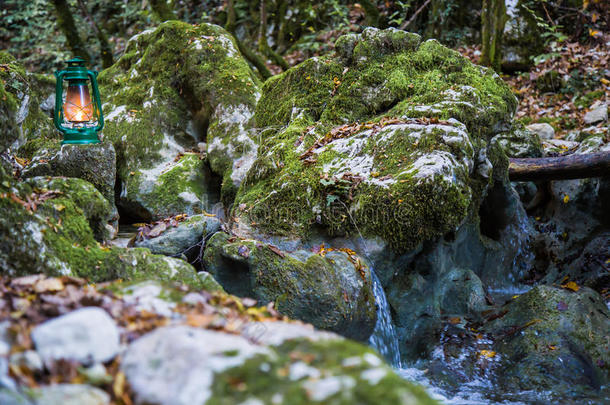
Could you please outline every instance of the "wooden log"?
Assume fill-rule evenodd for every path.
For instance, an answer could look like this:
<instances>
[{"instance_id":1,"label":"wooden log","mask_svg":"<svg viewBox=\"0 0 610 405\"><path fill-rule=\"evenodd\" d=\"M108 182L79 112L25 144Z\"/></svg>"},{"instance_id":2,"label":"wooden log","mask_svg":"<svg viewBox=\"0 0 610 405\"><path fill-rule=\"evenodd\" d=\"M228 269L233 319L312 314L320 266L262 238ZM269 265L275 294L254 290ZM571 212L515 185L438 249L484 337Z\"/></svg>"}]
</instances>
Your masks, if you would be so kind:
<instances>
[{"instance_id":1,"label":"wooden log","mask_svg":"<svg viewBox=\"0 0 610 405\"><path fill-rule=\"evenodd\" d=\"M610 151L587 154L575 154L558 157L534 158L513 158L509 159L509 180L514 181L562 180L606 176L610 176Z\"/></svg>"}]
</instances>

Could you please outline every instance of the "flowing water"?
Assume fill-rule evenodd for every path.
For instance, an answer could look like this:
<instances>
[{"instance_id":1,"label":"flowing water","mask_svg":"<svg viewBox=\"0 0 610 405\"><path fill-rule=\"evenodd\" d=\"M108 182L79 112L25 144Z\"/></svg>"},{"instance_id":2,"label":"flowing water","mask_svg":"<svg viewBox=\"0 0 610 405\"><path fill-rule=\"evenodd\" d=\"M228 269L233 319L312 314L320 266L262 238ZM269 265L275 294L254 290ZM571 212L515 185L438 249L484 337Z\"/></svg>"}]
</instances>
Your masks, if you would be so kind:
<instances>
[{"instance_id":1,"label":"flowing water","mask_svg":"<svg viewBox=\"0 0 610 405\"><path fill-rule=\"evenodd\" d=\"M370 346L376 349L393 367L400 368L401 362L397 334L393 324L389 306L382 285L373 269L371 271L371 276L373 284L373 288L377 309L377 321L374 331L369 340Z\"/></svg>"},{"instance_id":2,"label":"flowing water","mask_svg":"<svg viewBox=\"0 0 610 405\"><path fill-rule=\"evenodd\" d=\"M486 374L490 373L493 367L461 384L458 390L450 390L442 388L428 377L426 369L431 363L422 363L408 366L402 362L399 350L398 337L393 323L389 305L385 293L379 280L374 271L370 270L377 309L377 321L374 331L369 340L369 344L385 357L388 362L392 365L403 378L426 387L430 396L442 403L454 405L486 405L491 404L514 405L526 404L523 402L510 400L506 397L496 400L490 400L494 395L495 388ZM432 355L432 362L441 363L446 370L460 374L468 357L471 357L478 348L474 347L463 347L460 354L452 358L445 358L442 346L438 346ZM543 400L544 395L539 393L528 393L522 392L516 397L520 399L533 395L536 401ZM492 344L483 340L482 344Z\"/></svg>"}]
</instances>

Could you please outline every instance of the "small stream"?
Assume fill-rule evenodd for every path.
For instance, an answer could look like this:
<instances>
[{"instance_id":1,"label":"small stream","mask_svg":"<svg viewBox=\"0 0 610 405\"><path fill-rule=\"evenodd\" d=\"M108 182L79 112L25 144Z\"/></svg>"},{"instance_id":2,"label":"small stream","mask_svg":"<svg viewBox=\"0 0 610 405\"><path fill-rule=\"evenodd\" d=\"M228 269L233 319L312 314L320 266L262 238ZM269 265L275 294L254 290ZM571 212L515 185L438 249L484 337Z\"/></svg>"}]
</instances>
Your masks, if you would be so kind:
<instances>
[{"instance_id":1,"label":"small stream","mask_svg":"<svg viewBox=\"0 0 610 405\"><path fill-rule=\"evenodd\" d=\"M519 399L515 401L505 398L494 400L489 398L498 397L492 382L484 375L475 377L466 383L461 385L458 391L449 392L441 388L428 377L427 372L430 362L423 362L410 366L402 362L399 350L398 337L392 319L389 305L385 293L375 272L371 269L371 274L377 309L377 322L373 333L369 339L369 345L374 348L396 369L397 373L407 380L414 382L425 387L430 396L444 404L453 405L486 405L490 404L515 405L524 405L533 401L545 403L544 394L539 393L523 392L513 395ZM473 353L474 347L463 347L460 356L453 360L446 360L443 353L443 348L440 344L432 354L432 362L441 363L448 370L460 370L463 366L462 362ZM506 294L514 291L501 291ZM520 402L526 398L528 402Z\"/></svg>"}]
</instances>

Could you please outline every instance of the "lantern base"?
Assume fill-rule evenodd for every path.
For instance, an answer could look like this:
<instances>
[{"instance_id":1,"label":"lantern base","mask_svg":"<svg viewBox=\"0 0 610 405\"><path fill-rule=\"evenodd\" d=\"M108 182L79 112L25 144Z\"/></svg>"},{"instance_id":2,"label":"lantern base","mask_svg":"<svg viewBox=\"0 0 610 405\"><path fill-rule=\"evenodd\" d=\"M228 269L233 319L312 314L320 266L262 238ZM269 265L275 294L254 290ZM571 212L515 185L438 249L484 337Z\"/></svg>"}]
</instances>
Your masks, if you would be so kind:
<instances>
[{"instance_id":1,"label":"lantern base","mask_svg":"<svg viewBox=\"0 0 610 405\"><path fill-rule=\"evenodd\" d=\"M95 129L91 128L82 128L77 130L65 130L63 137L62 145L67 144L96 144L101 142Z\"/></svg>"}]
</instances>

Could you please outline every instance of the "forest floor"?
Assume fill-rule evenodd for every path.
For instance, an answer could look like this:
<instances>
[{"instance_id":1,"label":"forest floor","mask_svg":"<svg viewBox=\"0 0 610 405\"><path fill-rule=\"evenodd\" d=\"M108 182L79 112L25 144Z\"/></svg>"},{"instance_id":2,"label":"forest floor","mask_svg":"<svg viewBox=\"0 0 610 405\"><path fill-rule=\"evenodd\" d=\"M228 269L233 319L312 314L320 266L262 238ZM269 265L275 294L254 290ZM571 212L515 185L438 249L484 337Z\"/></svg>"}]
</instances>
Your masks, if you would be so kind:
<instances>
[{"instance_id":1,"label":"forest floor","mask_svg":"<svg viewBox=\"0 0 610 405\"><path fill-rule=\"evenodd\" d=\"M573 42L566 42L552 53L547 60L534 66L527 72L501 76L510 85L519 102L516 118L525 124L536 123L549 123L555 130L555 137L561 139L573 131L581 131L591 125L584 122L584 115L596 101L606 102L610 101L610 48L606 44L586 45ZM480 46L470 46L457 49L475 63L479 62ZM601 128L605 126L607 135L607 122L602 122L596 125Z\"/></svg>"}]
</instances>

